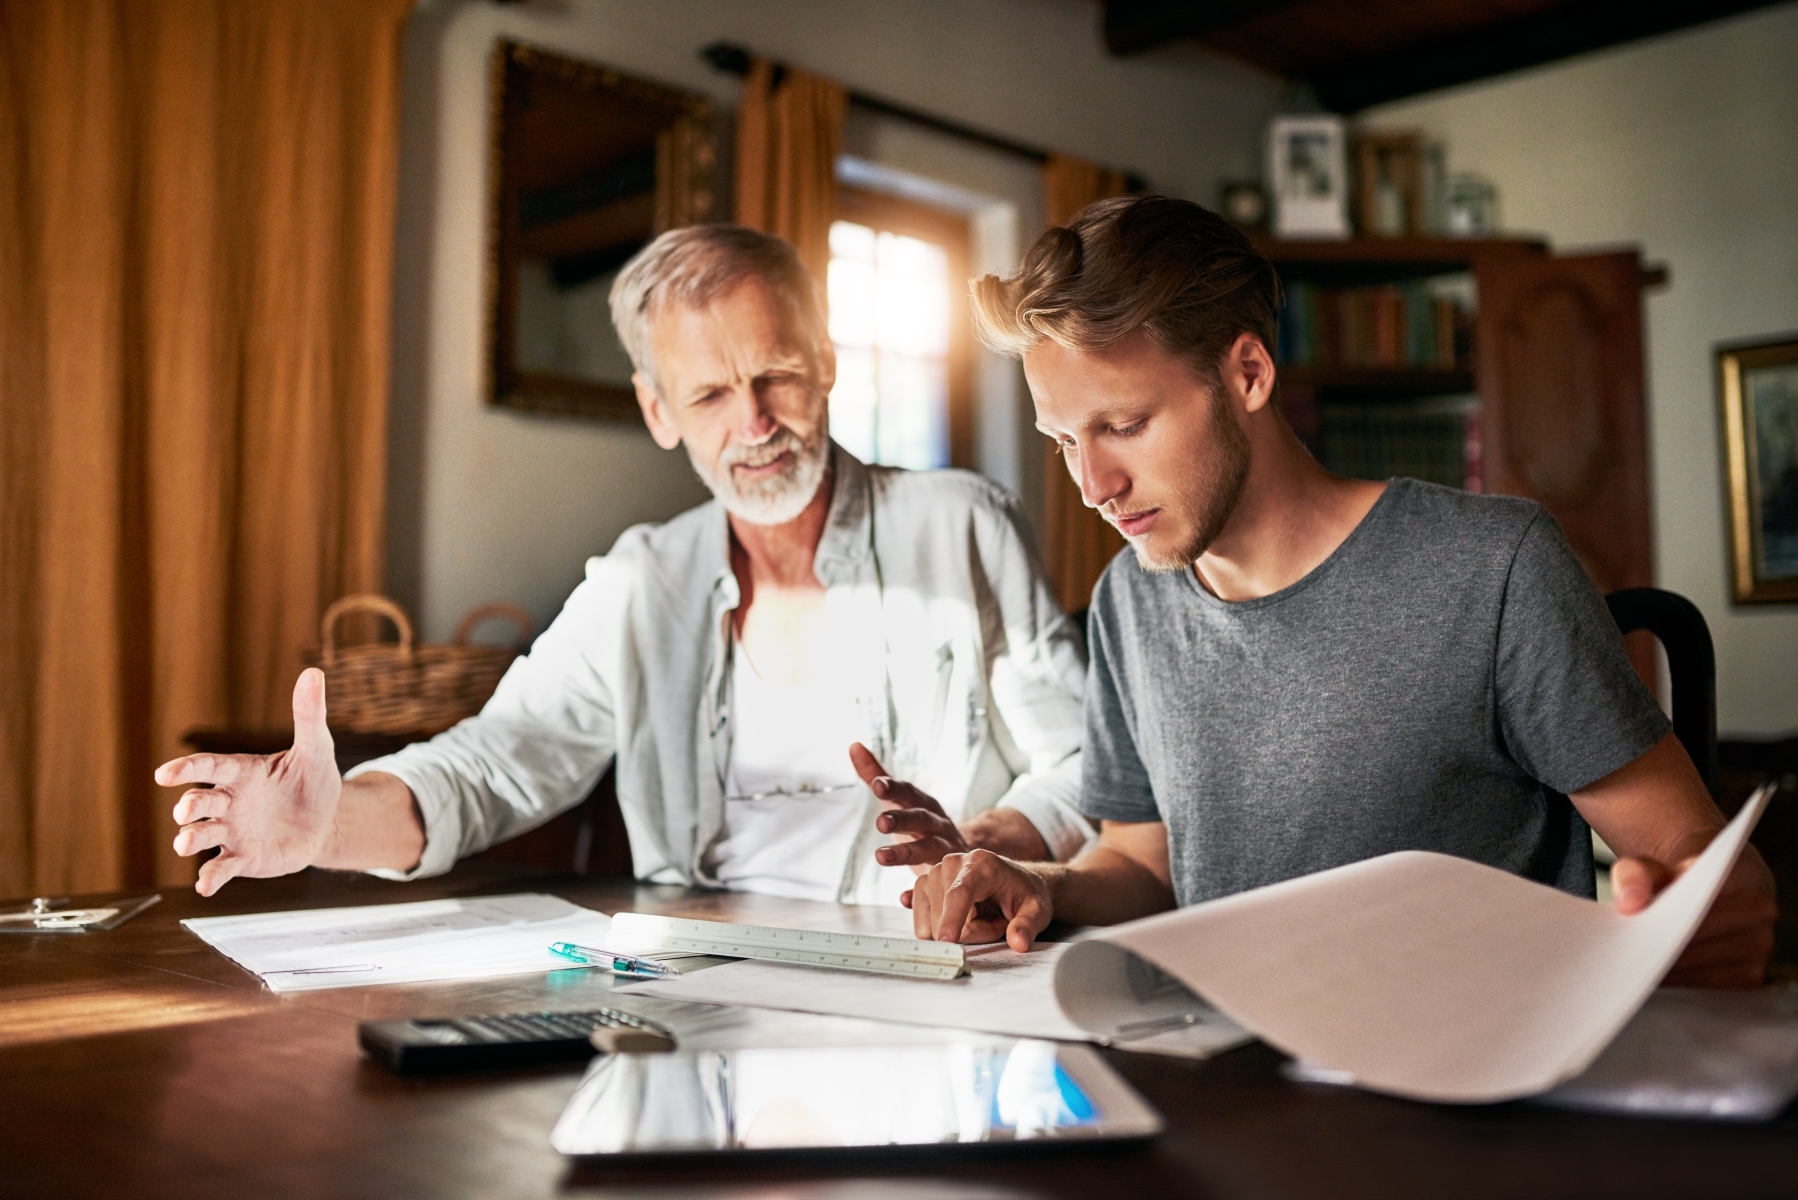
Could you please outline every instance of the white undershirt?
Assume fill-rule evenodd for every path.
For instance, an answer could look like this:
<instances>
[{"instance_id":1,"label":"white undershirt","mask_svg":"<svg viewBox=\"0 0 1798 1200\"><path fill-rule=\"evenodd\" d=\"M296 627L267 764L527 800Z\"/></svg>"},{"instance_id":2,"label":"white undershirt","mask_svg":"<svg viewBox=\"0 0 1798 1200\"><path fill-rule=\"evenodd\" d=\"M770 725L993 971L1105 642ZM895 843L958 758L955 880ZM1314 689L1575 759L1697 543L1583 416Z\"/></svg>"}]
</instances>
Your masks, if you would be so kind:
<instances>
[{"instance_id":1,"label":"white undershirt","mask_svg":"<svg viewBox=\"0 0 1798 1200\"><path fill-rule=\"evenodd\" d=\"M872 815L871 795L860 785L847 754L852 741L867 741L870 733L852 671L842 667L854 657L834 652L833 637L840 627L827 610L814 644L807 647L808 674L794 687L767 681L758 673L739 641L734 647L731 684L731 752L726 774L723 831L705 855L716 880L732 889L823 901L839 900L853 856Z\"/></svg>"}]
</instances>

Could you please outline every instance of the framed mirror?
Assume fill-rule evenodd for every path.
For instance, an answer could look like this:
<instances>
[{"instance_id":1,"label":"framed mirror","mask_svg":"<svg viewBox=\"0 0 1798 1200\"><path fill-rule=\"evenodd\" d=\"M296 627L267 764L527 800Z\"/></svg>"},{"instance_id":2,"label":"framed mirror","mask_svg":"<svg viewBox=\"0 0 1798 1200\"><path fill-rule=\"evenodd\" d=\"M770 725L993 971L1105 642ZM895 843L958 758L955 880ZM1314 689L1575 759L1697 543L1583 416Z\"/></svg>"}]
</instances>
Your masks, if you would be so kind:
<instances>
[{"instance_id":1,"label":"framed mirror","mask_svg":"<svg viewBox=\"0 0 1798 1200\"><path fill-rule=\"evenodd\" d=\"M651 238L667 229L714 219L718 136L709 99L520 44L501 40L492 62L488 293L489 403L512 408L632 421L641 419L630 382L631 366L609 320L608 293L620 267Z\"/></svg>"}]
</instances>

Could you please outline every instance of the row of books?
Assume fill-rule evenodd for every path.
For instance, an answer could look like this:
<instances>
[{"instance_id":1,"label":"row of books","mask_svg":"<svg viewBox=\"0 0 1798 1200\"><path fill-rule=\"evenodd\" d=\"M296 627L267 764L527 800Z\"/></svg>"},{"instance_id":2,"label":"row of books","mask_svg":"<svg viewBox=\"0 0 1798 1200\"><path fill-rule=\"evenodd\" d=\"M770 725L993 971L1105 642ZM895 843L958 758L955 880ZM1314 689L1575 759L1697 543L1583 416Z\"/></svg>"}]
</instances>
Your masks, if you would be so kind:
<instances>
[{"instance_id":1,"label":"row of books","mask_svg":"<svg viewBox=\"0 0 1798 1200\"><path fill-rule=\"evenodd\" d=\"M1417 402L1320 404L1315 448L1321 463L1334 472L1354 478L1383 480L1396 474L1475 491L1480 490L1480 448L1477 401L1470 397Z\"/></svg>"},{"instance_id":2,"label":"row of books","mask_svg":"<svg viewBox=\"0 0 1798 1200\"><path fill-rule=\"evenodd\" d=\"M1334 288L1299 280L1287 282L1277 349L1282 363L1299 366L1453 370L1469 359L1470 323L1464 311L1452 300L1432 294L1423 281L1364 287Z\"/></svg>"}]
</instances>

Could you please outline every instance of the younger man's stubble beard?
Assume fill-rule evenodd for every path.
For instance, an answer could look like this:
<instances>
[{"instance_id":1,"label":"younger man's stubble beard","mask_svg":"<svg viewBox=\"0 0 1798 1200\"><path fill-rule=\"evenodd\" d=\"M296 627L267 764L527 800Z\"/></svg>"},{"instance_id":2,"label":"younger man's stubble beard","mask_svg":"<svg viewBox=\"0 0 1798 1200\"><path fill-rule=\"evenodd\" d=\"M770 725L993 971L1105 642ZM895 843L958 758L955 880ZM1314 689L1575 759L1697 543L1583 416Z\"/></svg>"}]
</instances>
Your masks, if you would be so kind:
<instances>
[{"instance_id":1,"label":"younger man's stubble beard","mask_svg":"<svg viewBox=\"0 0 1798 1200\"><path fill-rule=\"evenodd\" d=\"M1215 391L1211 407L1210 440L1213 449L1208 461L1198 464L1185 486L1178 490L1179 508L1192 519L1192 530L1182 543L1163 553L1152 550L1145 539L1131 545L1141 569L1153 573L1170 573L1190 569L1223 531L1241 500L1249 472L1251 451L1248 437L1232 417Z\"/></svg>"}]
</instances>

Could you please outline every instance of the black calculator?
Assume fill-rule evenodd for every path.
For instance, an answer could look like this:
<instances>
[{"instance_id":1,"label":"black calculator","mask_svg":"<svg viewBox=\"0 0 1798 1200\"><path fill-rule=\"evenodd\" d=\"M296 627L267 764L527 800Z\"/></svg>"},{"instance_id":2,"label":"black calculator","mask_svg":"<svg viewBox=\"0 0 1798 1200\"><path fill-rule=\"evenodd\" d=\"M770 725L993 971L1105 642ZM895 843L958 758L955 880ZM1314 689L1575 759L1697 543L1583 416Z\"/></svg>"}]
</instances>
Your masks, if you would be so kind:
<instances>
[{"instance_id":1,"label":"black calculator","mask_svg":"<svg viewBox=\"0 0 1798 1200\"><path fill-rule=\"evenodd\" d=\"M625 1012L600 1007L594 1010L412 1019L362 1022L358 1028L360 1046L372 1058L401 1074L522 1067L565 1061L580 1061L598 1052L650 1053L674 1049L674 1035L662 1025Z\"/></svg>"}]
</instances>

